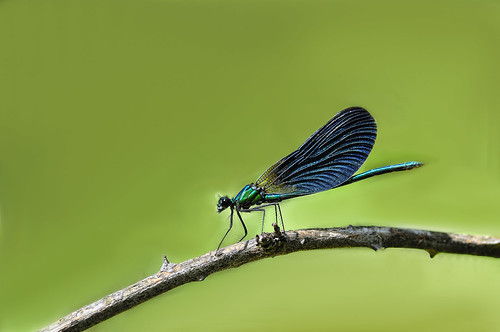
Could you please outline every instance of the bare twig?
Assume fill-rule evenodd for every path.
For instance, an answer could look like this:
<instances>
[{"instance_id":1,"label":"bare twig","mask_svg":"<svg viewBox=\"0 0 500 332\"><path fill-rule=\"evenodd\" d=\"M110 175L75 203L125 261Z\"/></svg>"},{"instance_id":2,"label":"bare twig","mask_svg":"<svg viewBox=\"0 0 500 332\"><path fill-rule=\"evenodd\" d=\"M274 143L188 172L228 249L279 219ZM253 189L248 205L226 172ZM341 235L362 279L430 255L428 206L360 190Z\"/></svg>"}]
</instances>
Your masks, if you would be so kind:
<instances>
[{"instance_id":1,"label":"bare twig","mask_svg":"<svg viewBox=\"0 0 500 332\"><path fill-rule=\"evenodd\" d=\"M184 284L194 281L202 281L210 274L261 259L274 256L287 254L298 251L331 248L366 247L377 250L389 247L402 248L413 248L426 250L432 258L439 252L496 257L500 258L500 238L494 237L447 233L408 229L367 226L352 226L343 228L311 229L299 230L282 233L276 225L274 234L265 233L251 240L239 243L220 249L218 253L212 251L203 255L178 264L170 263L165 256L160 271L128 287L109 295L62 318L40 331L81 331L165 292Z\"/></svg>"}]
</instances>

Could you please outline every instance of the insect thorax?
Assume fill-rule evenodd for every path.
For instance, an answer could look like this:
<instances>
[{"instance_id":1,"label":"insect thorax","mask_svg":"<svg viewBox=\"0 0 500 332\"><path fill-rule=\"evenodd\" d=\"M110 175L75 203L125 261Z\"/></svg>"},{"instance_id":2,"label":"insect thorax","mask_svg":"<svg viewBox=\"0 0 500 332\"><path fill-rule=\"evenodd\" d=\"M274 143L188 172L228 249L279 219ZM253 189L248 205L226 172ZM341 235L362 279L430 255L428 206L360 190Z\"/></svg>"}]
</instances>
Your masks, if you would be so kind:
<instances>
[{"instance_id":1,"label":"insect thorax","mask_svg":"<svg viewBox=\"0 0 500 332\"><path fill-rule=\"evenodd\" d=\"M253 205L257 205L263 203L264 199L263 198L264 194L263 193L263 189L259 187L252 183L247 185L235 196L234 201L240 208L246 209Z\"/></svg>"}]
</instances>

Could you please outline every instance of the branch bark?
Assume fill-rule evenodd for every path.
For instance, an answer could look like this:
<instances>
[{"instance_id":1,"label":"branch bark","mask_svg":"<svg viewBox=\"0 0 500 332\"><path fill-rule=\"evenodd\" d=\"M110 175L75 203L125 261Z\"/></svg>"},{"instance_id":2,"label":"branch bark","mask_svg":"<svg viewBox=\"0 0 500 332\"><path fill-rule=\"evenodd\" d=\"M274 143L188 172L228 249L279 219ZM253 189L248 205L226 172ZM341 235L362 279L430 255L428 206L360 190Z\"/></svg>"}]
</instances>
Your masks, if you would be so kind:
<instances>
[{"instance_id":1,"label":"branch bark","mask_svg":"<svg viewBox=\"0 0 500 332\"><path fill-rule=\"evenodd\" d=\"M368 226L351 226L343 228L307 229L281 233L275 224L275 233L265 233L253 239L220 249L217 253L213 251L178 264L170 263L165 256L160 271L128 287L109 295L62 318L40 331L82 331L141 303L181 285L194 281L202 281L210 274L265 258L292 253L297 251L332 248L367 247L376 250L390 247L423 249L429 253L431 258L441 252L495 257L500 259L500 238L496 237L448 233L409 229Z\"/></svg>"}]
</instances>

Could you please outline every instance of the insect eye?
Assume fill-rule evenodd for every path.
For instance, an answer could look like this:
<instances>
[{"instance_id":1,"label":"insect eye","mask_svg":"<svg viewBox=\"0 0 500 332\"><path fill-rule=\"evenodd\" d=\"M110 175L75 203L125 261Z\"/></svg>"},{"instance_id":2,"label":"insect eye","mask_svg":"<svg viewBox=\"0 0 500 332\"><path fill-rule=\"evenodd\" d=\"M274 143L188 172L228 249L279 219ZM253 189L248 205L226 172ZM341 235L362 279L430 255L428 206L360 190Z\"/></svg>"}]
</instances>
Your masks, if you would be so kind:
<instances>
[{"instance_id":1,"label":"insect eye","mask_svg":"<svg viewBox=\"0 0 500 332\"><path fill-rule=\"evenodd\" d=\"M227 207L230 205L230 199L226 196L222 197L221 197L218 202L217 206L220 207L226 208Z\"/></svg>"}]
</instances>

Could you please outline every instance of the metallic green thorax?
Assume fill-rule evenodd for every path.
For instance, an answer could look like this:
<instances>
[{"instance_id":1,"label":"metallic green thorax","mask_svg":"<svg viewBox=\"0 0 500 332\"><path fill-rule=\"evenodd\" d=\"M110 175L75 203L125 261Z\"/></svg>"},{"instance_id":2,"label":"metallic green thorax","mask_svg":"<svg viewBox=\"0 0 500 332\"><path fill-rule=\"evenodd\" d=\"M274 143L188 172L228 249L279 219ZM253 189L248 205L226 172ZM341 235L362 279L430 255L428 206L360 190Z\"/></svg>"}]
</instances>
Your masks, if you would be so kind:
<instances>
[{"instance_id":1,"label":"metallic green thorax","mask_svg":"<svg viewBox=\"0 0 500 332\"><path fill-rule=\"evenodd\" d=\"M233 202L242 208L247 209L251 206L260 204L264 201L262 193L262 190L253 184L251 184L246 186L233 198Z\"/></svg>"},{"instance_id":2,"label":"metallic green thorax","mask_svg":"<svg viewBox=\"0 0 500 332\"><path fill-rule=\"evenodd\" d=\"M282 195L271 194L269 195L264 193L263 190L252 183L253 184L246 185L232 200L233 203L237 205L241 208L246 209L250 208L253 205L259 205L263 203L277 202L283 199Z\"/></svg>"}]
</instances>

